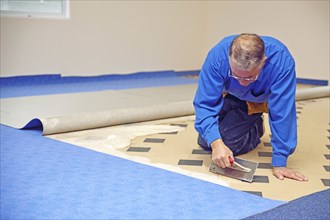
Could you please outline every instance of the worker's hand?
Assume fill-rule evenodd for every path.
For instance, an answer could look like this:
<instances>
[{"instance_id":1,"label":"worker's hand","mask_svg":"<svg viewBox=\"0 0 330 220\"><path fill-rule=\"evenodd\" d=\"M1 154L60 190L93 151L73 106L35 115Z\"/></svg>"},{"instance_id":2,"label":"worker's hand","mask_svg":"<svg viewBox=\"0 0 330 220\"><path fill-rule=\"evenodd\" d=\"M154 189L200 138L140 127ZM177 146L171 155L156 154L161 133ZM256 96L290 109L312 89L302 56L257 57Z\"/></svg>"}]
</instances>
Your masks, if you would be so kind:
<instances>
[{"instance_id":1,"label":"worker's hand","mask_svg":"<svg viewBox=\"0 0 330 220\"><path fill-rule=\"evenodd\" d=\"M302 174L296 171L294 171L286 167L273 167L273 175L277 177L278 179L283 180L284 178L288 178L300 181L308 181L307 177L306 177Z\"/></svg>"},{"instance_id":2,"label":"worker's hand","mask_svg":"<svg viewBox=\"0 0 330 220\"><path fill-rule=\"evenodd\" d=\"M222 168L230 167L231 165L229 159L229 157L234 158L233 155L232 151L225 145L221 139L217 139L217 140L211 143L212 153L212 161L218 166Z\"/></svg>"}]
</instances>

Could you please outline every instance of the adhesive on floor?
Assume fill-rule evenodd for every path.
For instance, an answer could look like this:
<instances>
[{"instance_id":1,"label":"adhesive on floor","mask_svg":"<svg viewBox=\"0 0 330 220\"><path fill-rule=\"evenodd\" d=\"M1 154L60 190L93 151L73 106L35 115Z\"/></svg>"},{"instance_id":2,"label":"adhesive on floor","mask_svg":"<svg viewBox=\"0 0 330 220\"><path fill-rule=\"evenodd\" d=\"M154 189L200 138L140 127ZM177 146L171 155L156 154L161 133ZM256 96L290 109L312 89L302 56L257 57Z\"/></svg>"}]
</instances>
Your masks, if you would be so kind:
<instances>
[{"instance_id":1,"label":"adhesive on floor","mask_svg":"<svg viewBox=\"0 0 330 220\"><path fill-rule=\"evenodd\" d=\"M243 191L245 192L256 195L262 197L263 197L262 192L254 191Z\"/></svg>"},{"instance_id":2,"label":"adhesive on floor","mask_svg":"<svg viewBox=\"0 0 330 220\"><path fill-rule=\"evenodd\" d=\"M181 159L180 161L179 159L178 165L182 165L193 166L202 166L203 164L203 160L185 160Z\"/></svg>"},{"instance_id":3,"label":"adhesive on floor","mask_svg":"<svg viewBox=\"0 0 330 220\"><path fill-rule=\"evenodd\" d=\"M263 145L266 147L272 147L270 143L268 142L263 142Z\"/></svg>"},{"instance_id":4,"label":"adhesive on floor","mask_svg":"<svg viewBox=\"0 0 330 220\"><path fill-rule=\"evenodd\" d=\"M149 143L164 143L165 139L161 138L146 138L144 141L144 142Z\"/></svg>"},{"instance_id":5,"label":"adhesive on floor","mask_svg":"<svg viewBox=\"0 0 330 220\"><path fill-rule=\"evenodd\" d=\"M259 163L258 168L263 169L272 169L272 167L271 163Z\"/></svg>"},{"instance_id":6,"label":"adhesive on floor","mask_svg":"<svg viewBox=\"0 0 330 220\"><path fill-rule=\"evenodd\" d=\"M211 153L211 151L202 150L198 149L193 149L192 154L200 154L205 155L203 154L210 155Z\"/></svg>"},{"instance_id":7,"label":"adhesive on floor","mask_svg":"<svg viewBox=\"0 0 330 220\"><path fill-rule=\"evenodd\" d=\"M261 157L272 157L272 152L258 152L258 156Z\"/></svg>"},{"instance_id":8,"label":"adhesive on floor","mask_svg":"<svg viewBox=\"0 0 330 220\"><path fill-rule=\"evenodd\" d=\"M321 179L322 183L323 181L324 186L330 186L330 179Z\"/></svg>"},{"instance_id":9,"label":"adhesive on floor","mask_svg":"<svg viewBox=\"0 0 330 220\"><path fill-rule=\"evenodd\" d=\"M150 152L148 151L152 148L148 147L129 147L127 151L134 152Z\"/></svg>"},{"instance_id":10,"label":"adhesive on floor","mask_svg":"<svg viewBox=\"0 0 330 220\"><path fill-rule=\"evenodd\" d=\"M298 145L295 151L290 157L288 161L288 167L305 174L309 180L308 182L298 182L290 179L278 180L272 173L272 169L268 166L271 162L271 157L259 157L258 152L265 152L269 156L271 153L271 147L266 143L270 143L270 131L267 114L265 116L265 134L261 139L262 143L254 150L248 153L240 156L243 159L261 163L261 167L256 169L255 176L263 176L264 182L248 183L208 172L211 162L211 154L196 154L197 150L202 150L197 143L197 133L194 128L194 117L186 117L145 122L137 124L165 125L176 124L184 124L188 125L175 135L161 134L160 133L144 136L137 137L131 141L131 147L149 147L152 149L148 152L133 152L127 151L128 147L121 148L117 149L111 148L105 143L101 146L97 146L90 141L84 143L80 142L78 137L86 135L86 133L80 132L70 134L71 138L67 138L65 134L51 135L49 137L105 153L107 153L139 162L197 178L243 191L253 191L262 192L263 197L268 198L285 201L289 201L315 192L323 190L329 187L329 173L323 167L327 163L324 155L329 154L328 139L328 124L329 98L322 98L311 102L303 101L297 102L298 107L303 104L304 108L298 120L299 125L298 132ZM196 160L203 161L202 166L196 166L178 165L179 160ZM158 139L166 139L165 143L147 143L143 141L147 138ZM95 133L100 134L109 135L110 131L102 129L96 129ZM320 109L316 118L315 116L315 109Z\"/></svg>"},{"instance_id":11,"label":"adhesive on floor","mask_svg":"<svg viewBox=\"0 0 330 220\"><path fill-rule=\"evenodd\" d=\"M253 182L256 183L269 183L269 179L268 176L261 176L255 175L253 179Z\"/></svg>"}]
</instances>

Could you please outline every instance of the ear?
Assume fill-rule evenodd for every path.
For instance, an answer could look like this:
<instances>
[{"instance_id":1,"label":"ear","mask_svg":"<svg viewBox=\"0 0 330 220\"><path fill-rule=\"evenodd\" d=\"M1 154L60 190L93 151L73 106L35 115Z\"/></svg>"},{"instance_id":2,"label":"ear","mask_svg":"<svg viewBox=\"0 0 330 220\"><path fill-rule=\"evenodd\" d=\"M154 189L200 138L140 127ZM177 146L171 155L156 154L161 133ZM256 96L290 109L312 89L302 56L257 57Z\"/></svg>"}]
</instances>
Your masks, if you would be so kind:
<instances>
[{"instance_id":1,"label":"ear","mask_svg":"<svg viewBox=\"0 0 330 220\"><path fill-rule=\"evenodd\" d=\"M264 65L267 59L267 58L268 57L264 56L261 63L260 68L260 69L263 68Z\"/></svg>"}]
</instances>

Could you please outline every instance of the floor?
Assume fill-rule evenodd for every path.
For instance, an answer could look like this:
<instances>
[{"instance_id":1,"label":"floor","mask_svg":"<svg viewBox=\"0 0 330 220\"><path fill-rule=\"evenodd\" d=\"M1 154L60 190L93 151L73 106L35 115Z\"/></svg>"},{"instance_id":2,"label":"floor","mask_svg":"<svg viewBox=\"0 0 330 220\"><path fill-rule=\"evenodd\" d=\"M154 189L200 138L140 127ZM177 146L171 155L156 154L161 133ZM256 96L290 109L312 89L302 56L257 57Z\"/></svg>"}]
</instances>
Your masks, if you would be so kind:
<instances>
[{"instance_id":1,"label":"floor","mask_svg":"<svg viewBox=\"0 0 330 220\"><path fill-rule=\"evenodd\" d=\"M192 106L187 104L192 98L197 82L188 74L185 78L179 73L180 83L174 78L175 86L171 77L165 79L163 72L154 85L151 81L147 83L144 79L151 79L143 74L140 81L135 78L129 83L121 78L121 83L107 83L103 76L99 81L104 89L96 90L101 87L95 80L91 85L83 80L74 86L62 82L55 86L23 86L21 90L11 85L7 88L1 84L1 207L1 217L21 218L28 216L33 219L47 216L51 218L71 218L75 216L82 218L91 218L97 209L98 218L119 218L146 217L150 219L161 218L177 218L238 219L259 213L300 197L330 188L330 159L329 98L323 98L296 102L298 125L298 146L295 153L290 157L288 166L303 173L309 178L308 182L299 183L288 179L281 181L272 176L270 164L271 158L270 134L266 114L265 119L266 131L259 146L254 151L238 157L259 163L252 184L209 172L211 160L210 153L202 150L196 143L197 134L194 128L194 117L191 113ZM34 133L29 131L13 129L22 127L31 121L44 122L44 130L50 128L48 134ZM129 108L132 115L138 115L139 120L133 120L126 116L120 125L113 123L113 118L104 116L120 112L124 108ZM164 115L163 119L145 118L145 113L154 113L155 102L158 111L173 113L171 117ZM160 205L166 206L165 211L174 215L162 214L155 204L153 198L157 198ZM225 209L216 209L214 217L207 211L216 204L221 205ZM177 106L183 107L184 116L180 116ZM85 84L90 86L85 93L81 91ZM298 89L310 88L309 85L299 85ZM119 85L125 85L125 90L117 90ZM84 131L74 131L87 125ZM124 201L136 201L128 206ZM117 211L109 213L109 207ZM134 87L137 81L142 86ZM134 190L135 185L139 185L140 189ZM71 119L84 119L75 122ZM222 201L215 201L217 196ZM237 206L242 211L237 213ZM76 198L81 196L80 202Z\"/></svg>"}]
</instances>

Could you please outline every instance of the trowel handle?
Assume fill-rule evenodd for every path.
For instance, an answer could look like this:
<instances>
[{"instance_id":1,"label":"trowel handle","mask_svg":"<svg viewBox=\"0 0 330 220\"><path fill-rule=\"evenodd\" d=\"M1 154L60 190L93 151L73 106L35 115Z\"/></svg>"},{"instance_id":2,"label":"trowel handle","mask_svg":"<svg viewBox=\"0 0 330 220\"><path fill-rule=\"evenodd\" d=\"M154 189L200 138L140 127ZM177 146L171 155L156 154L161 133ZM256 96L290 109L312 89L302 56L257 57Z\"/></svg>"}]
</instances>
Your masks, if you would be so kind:
<instances>
[{"instance_id":1,"label":"trowel handle","mask_svg":"<svg viewBox=\"0 0 330 220\"><path fill-rule=\"evenodd\" d=\"M232 164L234 163L234 159L233 158L229 156L228 158L231 165Z\"/></svg>"}]
</instances>

